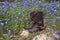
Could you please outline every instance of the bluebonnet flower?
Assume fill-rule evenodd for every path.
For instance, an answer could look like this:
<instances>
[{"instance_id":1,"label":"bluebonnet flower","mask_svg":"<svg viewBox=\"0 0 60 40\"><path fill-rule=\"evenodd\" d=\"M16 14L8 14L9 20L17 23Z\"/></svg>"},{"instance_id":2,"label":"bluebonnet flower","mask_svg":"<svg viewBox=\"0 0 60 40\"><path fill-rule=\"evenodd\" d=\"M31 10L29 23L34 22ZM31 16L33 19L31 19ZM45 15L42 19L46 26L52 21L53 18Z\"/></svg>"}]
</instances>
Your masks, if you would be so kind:
<instances>
[{"instance_id":1,"label":"bluebonnet flower","mask_svg":"<svg viewBox=\"0 0 60 40\"><path fill-rule=\"evenodd\" d=\"M3 5L2 8L3 9L6 7Z\"/></svg>"},{"instance_id":2,"label":"bluebonnet flower","mask_svg":"<svg viewBox=\"0 0 60 40\"><path fill-rule=\"evenodd\" d=\"M25 1L24 6L27 7L31 6L32 3L29 1Z\"/></svg>"},{"instance_id":3,"label":"bluebonnet flower","mask_svg":"<svg viewBox=\"0 0 60 40\"><path fill-rule=\"evenodd\" d=\"M5 25L4 24L4 23L0 23L0 25L3 29Z\"/></svg>"},{"instance_id":4,"label":"bluebonnet flower","mask_svg":"<svg viewBox=\"0 0 60 40\"><path fill-rule=\"evenodd\" d=\"M57 5L54 3L49 3L49 6L53 8Z\"/></svg>"},{"instance_id":5,"label":"bluebonnet flower","mask_svg":"<svg viewBox=\"0 0 60 40\"><path fill-rule=\"evenodd\" d=\"M7 10L8 9L4 8L4 13L7 14Z\"/></svg>"},{"instance_id":6,"label":"bluebonnet flower","mask_svg":"<svg viewBox=\"0 0 60 40\"><path fill-rule=\"evenodd\" d=\"M60 21L60 17L56 17L56 20L59 21Z\"/></svg>"},{"instance_id":7,"label":"bluebonnet flower","mask_svg":"<svg viewBox=\"0 0 60 40\"><path fill-rule=\"evenodd\" d=\"M24 2L20 2L19 6L20 4L20 6L24 6Z\"/></svg>"},{"instance_id":8,"label":"bluebonnet flower","mask_svg":"<svg viewBox=\"0 0 60 40\"><path fill-rule=\"evenodd\" d=\"M26 16L31 16L28 14L26 14Z\"/></svg>"},{"instance_id":9,"label":"bluebonnet flower","mask_svg":"<svg viewBox=\"0 0 60 40\"><path fill-rule=\"evenodd\" d=\"M5 1L4 4L8 6L9 6L10 3L7 1Z\"/></svg>"},{"instance_id":10,"label":"bluebonnet flower","mask_svg":"<svg viewBox=\"0 0 60 40\"><path fill-rule=\"evenodd\" d=\"M60 31L58 31L57 30L56 35L59 35L60 37Z\"/></svg>"},{"instance_id":11,"label":"bluebonnet flower","mask_svg":"<svg viewBox=\"0 0 60 40\"><path fill-rule=\"evenodd\" d=\"M44 2L43 4L40 0L38 4L40 7L43 6Z\"/></svg>"},{"instance_id":12,"label":"bluebonnet flower","mask_svg":"<svg viewBox=\"0 0 60 40\"><path fill-rule=\"evenodd\" d=\"M30 12L33 12L33 9L30 9Z\"/></svg>"},{"instance_id":13,"label":"bluebonnet flower","mask_svg":"<svg viewBox=\"0 0 60 40\"><path fill-rule=\"evenodd\" d=\"M35 40L38 40L38 37L35 37Z\"/></svg>"},{"instance_id":14,"label":"bluebonnet flower","mask_svg":"<svg viewBox=\"0 0 60 40\"><path fill-rule=\"evenodd\" d=\"M9 20L8 19L4 19L6 24L10 23L9 22Z\"/></svg>"},{"instance_id":15,"label":"bluebonnet flower","mask_svg":"<svg viewBox=\"0 0 60 40\"><path fill-rule=\"evenodd\" d=\"M13 17L16 19L18 19L18 17L16 16Z\"/></svg>"},{"instance_id":16,"label":"bluebonnet flower","mask_svg":"<svg viewBox=\"0 0 60 40\"><path fill-rule=\"evenodd\" d=\"M48 1L47 3L43 4L44 7L48 7L49 5Z\"/></svg>"},{"instance_id":17,"label":"bluebonnet flower","mask_svg":"<svg viewBox=\"0 0 60 40\"><path fill-rule=\"evenodd\" d=\"M11 33L11 30L8 30L8 34L10 37Z\"/></svg>"},{"instance_id":18,"label":"bluebonnet flower","mask_svg":"<svg viewBox=\"0 0 60 40\"><path fill-rule=\"evenodd\" d=\"M9 6L13 8L15 8L17 7L13 4L15 3L10 3Z\"/></svg>"},{"instance_id":19,"label":"bluebonnet flower","mask_svg":"<svg viewBox=\"0 0 60 40\"><path fill-rule=\"evenodd\" d=\"M2 2L0 2L0 5L4 5L4 3Z\"/></svg>"},{"instance_id":20,"label":"bluebonnet flower","mask_svg":"<svg viewBox=\"0 0 60 40\"><path fill-rule=\"evenodd\" d=\"M32 0L32 4L35 5L39 3L39 1L37 0Z\"/></svg>"},{"instance_id":21,"label":"bluebonnet flower","mask_svg":"<svg viewBox=\"0 0 60 40\"><path fill-rule=\"evenodd\" d=\"M53 16L58 16L60 15L56 12L52 13L55 15Z\"/></svg>"},{"instance_id":22,"label":"bluebonnet flower","mask_svg":"<svg viewBox=\"0 0 60 40\"><path fill-rule=\"evenodd\" d=\"M60 5L58 4L55 8L55 9L60 10Z\"/></svg>"}]
</instances>

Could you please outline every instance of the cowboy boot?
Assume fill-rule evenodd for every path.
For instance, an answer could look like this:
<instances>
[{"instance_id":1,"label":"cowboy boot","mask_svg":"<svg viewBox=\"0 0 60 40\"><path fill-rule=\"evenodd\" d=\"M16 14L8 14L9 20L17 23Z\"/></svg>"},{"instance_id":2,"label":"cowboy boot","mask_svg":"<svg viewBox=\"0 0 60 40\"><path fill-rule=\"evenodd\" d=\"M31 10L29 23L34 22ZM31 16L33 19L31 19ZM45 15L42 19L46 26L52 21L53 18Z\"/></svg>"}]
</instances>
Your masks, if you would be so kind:
<instances>
[{"instance_id":1,"label":"cowboy boot","mask_svg":"<svg viewBox=\"0 0 60 40\"><path fill-rule=\"evenodd\" d=\"M38 25L36 23L35 26L34 24L32 28L28 30L30 33L36 32L40 29L37 28Z\"/></svg>"},{"instance_id":2,"label":"cowboy boot","mask_svg":"<svg viewBox=\"0 0 60 40\"><path fill-rule=\"evenodd\" d=\"M32 21L31 24L25 27L24 28L24 29L28 30L32 28L35 24L36 23Z\"/></svg>"}]
</instances>

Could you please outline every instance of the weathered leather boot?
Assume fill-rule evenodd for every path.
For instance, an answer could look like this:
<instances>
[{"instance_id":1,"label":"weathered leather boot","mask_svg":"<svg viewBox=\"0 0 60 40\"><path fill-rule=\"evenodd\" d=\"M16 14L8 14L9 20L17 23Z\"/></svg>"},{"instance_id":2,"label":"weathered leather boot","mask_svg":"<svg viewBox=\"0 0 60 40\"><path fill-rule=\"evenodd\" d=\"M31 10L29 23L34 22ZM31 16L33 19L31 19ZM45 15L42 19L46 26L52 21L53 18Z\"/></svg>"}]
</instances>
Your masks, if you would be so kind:
<instances>
[{"instance_id":1,"label":"weathered leather boot","mask_svg":"<svg viewBox=\"0 0 60 40\"><path fill-rule=\"evenodd\" d=\"M29 30L29 32L35 32L39 30L39 31L45 29L44 24L43 16L43 12L39 11L34 11L30 13L30 16L32 23L30 26L25 27L26 30Z\"/></svg>"}]
</instances>

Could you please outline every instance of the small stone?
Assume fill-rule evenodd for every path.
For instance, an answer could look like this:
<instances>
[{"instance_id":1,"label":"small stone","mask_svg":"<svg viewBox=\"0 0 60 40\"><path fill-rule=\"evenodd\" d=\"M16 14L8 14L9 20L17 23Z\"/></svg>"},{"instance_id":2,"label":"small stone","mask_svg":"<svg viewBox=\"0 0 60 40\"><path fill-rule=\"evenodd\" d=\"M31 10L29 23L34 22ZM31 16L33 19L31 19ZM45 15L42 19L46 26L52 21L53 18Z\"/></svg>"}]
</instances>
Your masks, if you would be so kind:
<instances>
[{"instance_id":1,"label":"small stone","mask_svg":"<svg viewBox=\"0 0 60 40\"><path fill-rule=\"evenodd\" d=\"M44 34L40 34L42 35L38 35L33 38L33 40L42 40L46 40L47 36ZM36 39L36 38L37 38L38 39Z\"/></svg>"},{"instance_id":2,"label":"small stone","mask_svg":"<svg viewBox=\"0 0 60 40\"><path fill-rule=\"evenodd\" d=\"M23 30L21 34L19 35L26 38L29 36L29 31L27 30Z\"/></svg>"},{"instance_id":3,"label":"small stone","mask_svg":"<svg viewBox=\"0 0 60 40\"><path fill-rule=\"evenodd\" d=\"M59 38L59 36L55 34L52 35L56 38Z\"/></svg>"}]
</instances>

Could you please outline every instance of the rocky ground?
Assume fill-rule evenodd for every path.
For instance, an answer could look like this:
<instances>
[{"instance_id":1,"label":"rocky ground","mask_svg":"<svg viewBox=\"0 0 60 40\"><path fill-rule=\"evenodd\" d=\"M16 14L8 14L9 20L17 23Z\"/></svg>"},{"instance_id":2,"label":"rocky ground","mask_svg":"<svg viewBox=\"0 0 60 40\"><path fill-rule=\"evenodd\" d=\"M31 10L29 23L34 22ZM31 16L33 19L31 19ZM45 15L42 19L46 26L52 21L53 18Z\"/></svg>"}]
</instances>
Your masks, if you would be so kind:
<instances>
[{"instance_id":1,"label":"rocky ground","mask_svg":"<svg viewBox=\"0 0 60 40\"><path fill-rule=\"evenodd\" d=\"M24 30L16 36L16 35L12 37L11 36L11 40L54 40L54 37L58 37L57 38L59 37L54 34L56 30L54 30L50 28L47 28L42 31L35 32L33 33L29 33L29 31L28 30Z\"/></svg>"}]
</instances>

